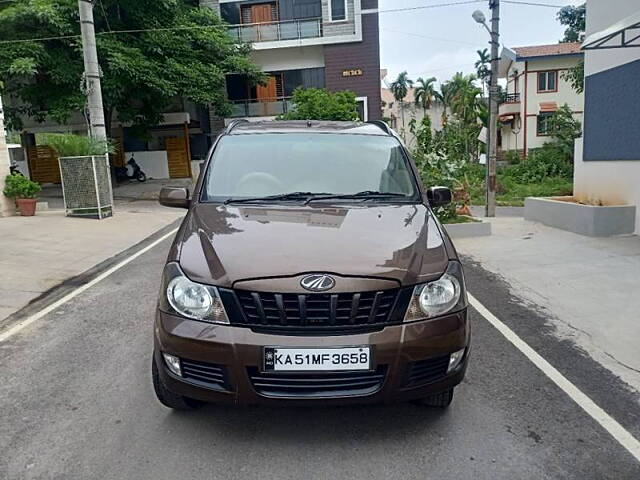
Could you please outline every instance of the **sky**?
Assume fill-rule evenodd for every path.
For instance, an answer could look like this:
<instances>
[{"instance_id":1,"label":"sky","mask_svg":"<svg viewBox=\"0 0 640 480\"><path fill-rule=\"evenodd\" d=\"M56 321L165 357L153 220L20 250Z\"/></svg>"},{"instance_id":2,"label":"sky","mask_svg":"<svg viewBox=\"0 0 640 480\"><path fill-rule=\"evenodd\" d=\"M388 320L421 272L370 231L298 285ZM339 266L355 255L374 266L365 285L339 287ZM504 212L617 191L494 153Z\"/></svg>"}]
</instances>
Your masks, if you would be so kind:
<instances>
[{"instance_id":1,"label":"sky","mask_svg":"<svg viewBox=\"0 0 640 480\"><path fill-rule=\"evenodd\" d=\"M383 12L388 10L453 2L460 0L379 0L380 19L381 68L389 70L387 79L390 83L404 70L408 71L410 79L436 77L440 82L449 79L458 71L469 73L475 72L474 64L477 58L476 50L489 47L489 34L483 27L475 22L471 16L474 10L482 10L489 21L490 13L487 0L471 4L397 12ZM501 3L500 44L512 47L556 43L562 38L565 27L556 20L557 8ZM585 1L557 0L528 0L537 3L543 3L563 6L569 4L577 5Z\"/></svg>"}]
</instances>

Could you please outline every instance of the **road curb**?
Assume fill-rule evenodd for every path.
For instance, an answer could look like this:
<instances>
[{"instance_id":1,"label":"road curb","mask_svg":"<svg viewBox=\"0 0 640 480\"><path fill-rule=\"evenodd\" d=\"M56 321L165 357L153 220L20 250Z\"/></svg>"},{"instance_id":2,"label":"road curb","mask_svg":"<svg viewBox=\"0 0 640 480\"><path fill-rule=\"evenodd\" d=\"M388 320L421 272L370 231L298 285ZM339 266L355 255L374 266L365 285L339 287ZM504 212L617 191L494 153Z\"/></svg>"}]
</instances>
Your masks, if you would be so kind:
<instances>
[{"instance_id":1,"label":"road curb","mask_svg":"<svg viewBox=\"0 0 640 480\"><path fill-rule=\"evenodd\" d=\"M178 227L182 221L182 217L163 227L137 243L109 258L95 265L87 270L64 281L52 287L35 298L31 300L28 304L5 318L0 320L0 332L5 330L51 305L72 291L94 279L107 270L120 262Z\"/></svg>"}]
</instances>

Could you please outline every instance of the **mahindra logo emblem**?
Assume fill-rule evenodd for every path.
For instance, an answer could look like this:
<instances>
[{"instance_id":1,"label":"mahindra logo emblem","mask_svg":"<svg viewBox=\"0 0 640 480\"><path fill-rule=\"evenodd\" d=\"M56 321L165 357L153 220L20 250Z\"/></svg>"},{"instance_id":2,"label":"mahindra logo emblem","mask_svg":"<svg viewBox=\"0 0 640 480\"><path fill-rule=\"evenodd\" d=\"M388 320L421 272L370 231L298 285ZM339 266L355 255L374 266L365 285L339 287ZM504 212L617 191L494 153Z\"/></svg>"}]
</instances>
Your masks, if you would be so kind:
<instances>
[{"instance_id":1,"label":"mahindra logo emblem","mask_svg":"<svg viewBox=\"0 0 640 480\"><path fill-rule=\"evenodd\" d=\"M313 275L309 275L301 279L300 283L303 288L310 291L316 292L320 292L332 289L335 285L335 280L331 276L324 274L315 274Z\"/></svg>"}]
</instances>

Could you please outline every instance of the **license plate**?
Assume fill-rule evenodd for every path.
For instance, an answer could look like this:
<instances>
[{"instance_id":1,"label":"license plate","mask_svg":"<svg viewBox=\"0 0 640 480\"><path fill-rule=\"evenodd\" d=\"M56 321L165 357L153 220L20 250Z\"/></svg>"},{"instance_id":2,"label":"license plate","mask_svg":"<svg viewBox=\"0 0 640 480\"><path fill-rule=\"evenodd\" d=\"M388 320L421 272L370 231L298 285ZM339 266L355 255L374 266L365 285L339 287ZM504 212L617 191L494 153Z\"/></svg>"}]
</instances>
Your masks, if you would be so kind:
<instances>
[{"instance_id":1,"label":"license plate","mask_svg":"<svg viewBox=\"0 0 640 480\"><path fill-rule=\"evenodd\" d=\"M270 371L294 372L333 371L366 371L371 369L371 350L369 346L359 346L355 347L321 348L290 348L264 347L264 371Z\"/></svg>"}]
</instances>

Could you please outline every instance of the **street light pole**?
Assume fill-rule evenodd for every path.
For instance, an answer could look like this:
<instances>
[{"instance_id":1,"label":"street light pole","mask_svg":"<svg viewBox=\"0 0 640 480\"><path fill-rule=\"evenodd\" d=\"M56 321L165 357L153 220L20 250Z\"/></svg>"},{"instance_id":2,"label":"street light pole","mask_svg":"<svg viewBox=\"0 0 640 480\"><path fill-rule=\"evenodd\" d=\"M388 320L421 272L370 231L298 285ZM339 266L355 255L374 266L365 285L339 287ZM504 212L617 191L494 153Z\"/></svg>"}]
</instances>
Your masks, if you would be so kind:
<instances>
[{"instance_id":1,"label":"street light pole","mask_svg":"<svg viewBox=\"0 0 640 480\"><path fill-rule=\"evenodd\" d=\"M487 162L487 183L485 217L495 217L496 213L496 181L498 117L498 81L499 41L499 22L500 0L489 0L489 6L492 11L491 24L491 74L489 92L489 104L490 108L489 125L488 157Z\"/></svg>"},{"instance_id":2,"label":"street light pole","mask_svg":"<svg viewBox=\"0 0 640 480\"><path fill-rule=\"evenodd\" d=\"M83 51L85 74L85 84L87 100L87 106L90 136L102 140L107 140L100 79L100 71L96 49L95 30L93 16L93 2L90 0L78 0Z\"/></svg>"}]
</instances>

